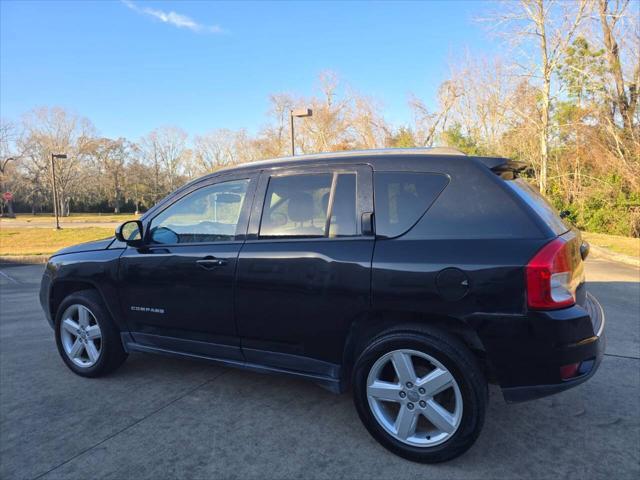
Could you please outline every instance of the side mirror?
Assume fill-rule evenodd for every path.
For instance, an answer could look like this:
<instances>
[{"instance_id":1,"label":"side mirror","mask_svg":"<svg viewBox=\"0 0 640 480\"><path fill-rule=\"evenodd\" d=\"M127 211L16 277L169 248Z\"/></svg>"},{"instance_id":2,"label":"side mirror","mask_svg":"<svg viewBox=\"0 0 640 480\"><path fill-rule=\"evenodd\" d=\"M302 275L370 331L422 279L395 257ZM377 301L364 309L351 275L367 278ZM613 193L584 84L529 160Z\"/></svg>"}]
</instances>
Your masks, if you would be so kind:
<instances>
[{"instance_id":1,"label":"side mirror","mask_svg":"<svg viewBox=\"0 0 640 480\"><path fill-rule=\"evenodd\" d=\"M115 233L115 237L120 241L132 246L139 246L142 244L143 236L143 226L141 221L137 220L131 220L123 223L116 228Z\"/></svg>"}]
</instances>

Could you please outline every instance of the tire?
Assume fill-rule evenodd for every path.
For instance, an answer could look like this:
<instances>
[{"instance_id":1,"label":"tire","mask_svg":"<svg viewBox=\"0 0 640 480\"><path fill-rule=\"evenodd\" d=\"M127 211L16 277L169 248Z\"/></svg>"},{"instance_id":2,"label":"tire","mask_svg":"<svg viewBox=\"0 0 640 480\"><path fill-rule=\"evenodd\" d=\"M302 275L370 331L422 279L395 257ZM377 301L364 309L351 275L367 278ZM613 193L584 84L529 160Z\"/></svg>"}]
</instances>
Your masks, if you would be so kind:
<instances>
[{"instance_id":1,"label":"tire","mask_svg":"<svg viewBox=\"0 0 640 480\"><path fill-rule=\"evenodd\" d=\"M118 330L115 326L99 294L94 290L82 290L71 294L64 298L57 310L55 321L55 334L58 351L68 368L78 375L85 377L98 377L112 372L122 364L128 356L123 347Z\"/></svg>"},{"instance_id":2,"label":"tire","mask_svg":"<svg viewBox=\"0 0 640 480\"><path fill-rule=\"evenodd\" d=\"M363 423L372 436L387 449L400 456L409 460L422 463L435 463L447 461L461 455L471 447L479 435L483 425L488 401L488 390L487 383L473 354L458 339L436 329L413 329L385 331L372 340L363 350L355 362L352 380L355 407ZM407 379L407 357L414 368L416 381L409 387L401 382L396 363L403 372L403 376Z\"/></svg>"}]
</instances>

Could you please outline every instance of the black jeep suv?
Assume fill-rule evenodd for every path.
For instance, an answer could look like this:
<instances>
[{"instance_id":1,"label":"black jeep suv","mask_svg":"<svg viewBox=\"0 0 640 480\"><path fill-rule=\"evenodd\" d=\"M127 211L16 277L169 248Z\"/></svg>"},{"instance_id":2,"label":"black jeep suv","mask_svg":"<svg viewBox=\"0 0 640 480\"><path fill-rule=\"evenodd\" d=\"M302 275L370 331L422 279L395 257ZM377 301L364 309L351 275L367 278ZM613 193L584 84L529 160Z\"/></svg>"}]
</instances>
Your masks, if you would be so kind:
<instances>
[{"instance_id":1,"label":"black jeep suv","mask_svg":"<svg viewBox=\"0 0 640 480\"><path fill-rule=\"evenodd\" d=\"M506 159L471 157L441 149L414 149L323 154L253 163L221 171L189 183L154 206L138 221L124 222L113 238L63 249L50 258L43 277L40 299L65 364L75 373L89 378L107 373L121 365L129 352L152 352L213 361L220 364L308 378L338 393L351 387L357 412L370 433L389 450L414 461L435 462L451 459L469 449L481 431L488 399L488 383L499 383L506 401L521 401L559 392L587 380L597 369L604 350L604 315L598 302L585 290L583 261L589 250L578 232L567 225L532 187L517 177L518 166Z\"/></svg>"}]
</instances>

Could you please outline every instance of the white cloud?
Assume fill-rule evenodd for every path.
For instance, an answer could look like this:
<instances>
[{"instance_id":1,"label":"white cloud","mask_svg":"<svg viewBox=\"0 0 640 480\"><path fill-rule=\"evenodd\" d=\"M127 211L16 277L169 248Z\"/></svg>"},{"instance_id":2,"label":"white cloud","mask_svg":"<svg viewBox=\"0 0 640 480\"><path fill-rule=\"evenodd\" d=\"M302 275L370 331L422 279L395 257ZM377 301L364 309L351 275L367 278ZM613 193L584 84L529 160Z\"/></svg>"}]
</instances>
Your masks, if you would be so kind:
<instances>
[{"instance_id":1,"label":"white cloud","mask_svg":"<svg viewBox=\"0 0 640 480\"><path fill-rule=\"evenodd\" d=\"M140 14L148 16L179 28L185 28L197 33L223 33L224 31L217 25L208 26L199 23L188 16L177 13L173 11L168 12L148 7L140 7L130 0L121 0L122 3L130 9Z\"/></svg>"}]
</instances>

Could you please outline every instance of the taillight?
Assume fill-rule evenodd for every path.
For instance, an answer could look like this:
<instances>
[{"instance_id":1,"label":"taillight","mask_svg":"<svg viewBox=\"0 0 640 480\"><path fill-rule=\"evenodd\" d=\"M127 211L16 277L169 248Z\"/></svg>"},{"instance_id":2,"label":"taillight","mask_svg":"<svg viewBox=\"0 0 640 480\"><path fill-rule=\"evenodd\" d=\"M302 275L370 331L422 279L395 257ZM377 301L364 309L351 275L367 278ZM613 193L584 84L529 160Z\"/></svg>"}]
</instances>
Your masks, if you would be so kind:
<instances>
[{"instance_id":1,"label":"taillight","mask_svg":"<svg viewBox=\"0 0 640 480\"><path fill-rule=\"evenodd\" d=\"M571 306L575 304L575 291L577 286L573 280L574 272L574 267L571 256L570 244L562 238L558 238L545 245L533 258L526 267L527 299L529 308L536 309L553 309Z\"/></svg>"}]
</instances>

